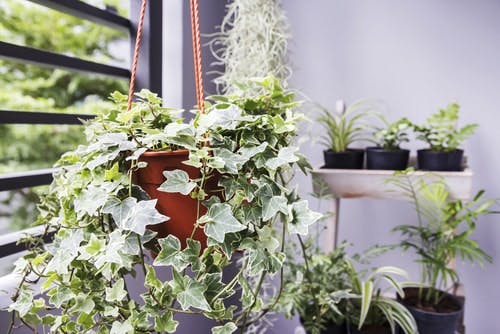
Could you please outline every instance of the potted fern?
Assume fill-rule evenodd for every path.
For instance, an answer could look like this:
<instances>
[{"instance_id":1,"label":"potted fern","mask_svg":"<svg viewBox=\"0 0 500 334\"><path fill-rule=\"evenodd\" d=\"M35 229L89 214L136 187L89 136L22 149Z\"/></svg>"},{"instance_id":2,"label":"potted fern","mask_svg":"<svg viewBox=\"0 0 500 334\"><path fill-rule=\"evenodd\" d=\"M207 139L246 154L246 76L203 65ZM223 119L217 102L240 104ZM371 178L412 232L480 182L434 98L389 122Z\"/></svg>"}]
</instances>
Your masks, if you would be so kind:
<instances>
[{"instance_id":1,"label":"potted fern","mask_svg":"<svg viewBox=\"0 0 500 334\"><path fill-rule=\"evenodd\" d=\"M412 129L412 124L408 119L404 118L389 124L384 118L383 120L386 125L384 128L379 129L374 135L377 146L375 147L369 147L366 149L367 161L367 169L390 170L402 170L407 169L410 150L400 148L401 144L409 141L408 136L408 131Z\"/></svg>"},{"instance_id":2,"label":"potted fern","mask_svg":"<svg viewBox=\"0 0 500 334\"><path fill-rule=\"evenodd\" d=\"M417 155L419 169L435 171L461 171L463 168L463 151L460 147L464 140L471 136L474 132L478 125L476 124L471 124L458 128L457 125L459 117L459 105L456 103L450 103L447 107L438 111L427 119L427 124L419 126L414 126L420 140L427 142L430 148L418 150Z\"/></svg>"},{"instance_id":3,"label":"potted fern","mask_svg":"<svg viewBox=\"0 0 500 334\"><path fill-rule=\"evenodd\" d=\"M63 155L58 164L59 169L47 195L42 199L38 223L44 224L47 234L54 233L54 243L45 247L41 240L33 239L31 251L18 261L15 271L20 277L19 289L14 294L10 310L29 327L47 332L75 333L94 332L102 333L175 332L180 325L176 314L189 314L207 317L216 321L211 333L233 333L237 330L243 331L275 306L280 297L278 292L265 299L261 296L262 284L268 277L281 272L285 256L283 248L289 234L307 234L309 226L317 221L321 215L310 210L307 203L284 185L288 173L295 167L307 168L307 164L293 144L298 122L303 117L293 112L297 105L291 93L283 89L277 80L268 78L255 83L261 86L263 93L259 95L214 97L204 114L187 124L182 122L176 110L161 107L161 101L153 94L143 90L131 114L124 114L121 103L127 98L115 93L116 108L104 111L85 128L89 143ZM182 163L198 170L194 177L182 169L164 170L158 190L167 193L178 193L196 200L196 219L191 225L191 235L185 238L170 233L161 238L149 227L170 223L168 216L159 212L157 207L159 199L152 198L137 182L137 172L150 162L142 159L145 151L153 149L189 150L189 158ZM215 194L206 191L206 184L216 177L218 181ZM131 294L130 283L143 286L143 293L139 296ZM238 260L238 271L233 273L223 270ZM171 274L167 280L157 271L164 266ZM206 245L195 238L198 230L206 237ZM41 294L34 293L33 282L41 282ZM242 291L238 301L229 299L236 291ZM153 261L149 254L149 249L157 255Z\"/></svg>"},{"instance_id":4,"label":"potted fern","mask_svg":"<svg viewBox=\"0 0 500 334\"><path fill-rule=\"evenodd\" d=\"M352 143L363 141L368 141L367 130L368 126L366 122L367 117L374 113L374 104L367 100L361 100L352 104L346 109L345 105L343 101L337 101L335 113L321 107L321 115L318 120L327 132L323 137L322 142L327 148L324 152L324 168L345 169L362 169L364 162L364 149L356 149L351 147Z\"/></svg>"},{"instance_id":5,"label":"potted fern","mask_svg":"<svg viewBox=\"0 0 500 334\"><path fill-rule=\"evenodd\" d=\"M491 257L484 252L474 240L470 237L480 216L491 213L490 208L496 201L483 199L483 191L479 192L471 201L451 200L445 183L439 180L431 183L414 179L410 173L403 173L390 181L400 187L416 208L418 220L418 225L398 225L394 230L401 234L400 250L414 252L421 267L421 287L405 289L405 295L399 299L410 311L416 320L420 334L454 334L457 329L459 319L463 316L463 304L453 295L447 292L448 288L456 286L459 282L459 276L456 269L449 263L458 257L465 261L481 264L491 261Z\"/></svg>"}]
</instances>

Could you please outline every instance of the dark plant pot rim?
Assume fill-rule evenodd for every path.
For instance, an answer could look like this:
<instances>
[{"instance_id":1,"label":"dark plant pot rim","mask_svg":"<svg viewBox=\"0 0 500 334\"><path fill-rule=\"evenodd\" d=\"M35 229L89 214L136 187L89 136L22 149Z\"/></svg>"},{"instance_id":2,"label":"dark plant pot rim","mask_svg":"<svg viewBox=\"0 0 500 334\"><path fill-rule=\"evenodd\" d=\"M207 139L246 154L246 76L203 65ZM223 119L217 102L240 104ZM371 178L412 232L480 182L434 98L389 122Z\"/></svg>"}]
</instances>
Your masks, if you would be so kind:
<instances>
[{"instance_id":1,"label":"dark plant pot rim","mask_svg":"<svg viewBox=\"0 0 500 334\"><path fill-rule=\"evenodd\" d=\"M458 300L457 296L454 295L448 292L441 290L436 290L444 294L447 298L451 298L458 305L459 309L455 311L447 312L434 312L426 310L419 308L416 306L405 303L405 299L402 299L398 294L398 301L406 307L411 308L423 314L430 315L453 315L462 313L464 309L464 307ZM412 287L408 289L414 289L418 290L420 288L416 287ZM428 287L424 287L424 290L429 289ZM402 290L404 290L409 288L405 288Z\"/></svg>"},{"instance_id":2,"label":"dark plant pot rim","mask_svg":"<svg viewBox=\"0 0 500 334\"><path fill-rule=\"evenodd\" d=\"M417 150L417 154L419 152L423 152L431 154L445 154L457 152L464 152L464 150L462 149L456 149L448 151L440 151L432 150L429 148L425 148L427 149L421 149Z\"/></svg>"},{"instance_id":3,"label":"dark plant pot rim","mask_svg":"<svg viewBox=\"0 0 500 334\"><path fill-rule=\"evenodd\" d=\"M367 147L366 150L369 151L375 151L392 152L411 152L409 151L411 150L402 148L394 149L385 149L382 147L377 146L373 146L371 147Z\"/></svg>"},{"instance_id":4,"label":"dark plant pot rim","mask_svg":"<svg viewBox=\"0 0 500 334\"><path fill-rule=\"evenodd\" d=\"M338 152L334 151L331 149L325 149L324 152L338 154L336 153L340 154L354 152L363 152L366 150L362 148L347 148L347 150Z\"/></svg>"}]
</instances>

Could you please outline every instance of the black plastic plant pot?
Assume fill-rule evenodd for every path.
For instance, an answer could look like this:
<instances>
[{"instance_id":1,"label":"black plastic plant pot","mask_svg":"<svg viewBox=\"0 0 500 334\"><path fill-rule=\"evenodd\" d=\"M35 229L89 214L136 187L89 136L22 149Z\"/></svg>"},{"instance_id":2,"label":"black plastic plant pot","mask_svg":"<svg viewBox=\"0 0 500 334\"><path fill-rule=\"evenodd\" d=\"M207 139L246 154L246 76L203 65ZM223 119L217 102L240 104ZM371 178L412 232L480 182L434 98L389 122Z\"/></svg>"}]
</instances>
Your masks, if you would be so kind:
<instances>
[{"instance_id":1,"label":"black plastic plant pot","mask_svg":"<svg viewBox=\"0 0 500 334\"><path fill-rule=\"evenodd\" d=\"M324 168L335 169L362 169L364 162L364 150L360 149L348 149L347 151L341 152L335 152L331 150L324 150L324 158L325 164Z\"/></svg>"},{"instance_id":2,"label":"black plastic plant pot","mask_svg":"<svg viewBox=\"0 0 500 334\"><path fill-rule=\"evenodd\" d=\"M435 312L428 310L424 310L415 306L416 301L418 300L418 288L404 288L405 298L401 300L398 296L398 299L409 311L413 316L417 324L419 334L455 334L458 328L460 320L463 314L463 306L458 298L448 293L440 291L444 294L439 306L441 312ZM426 291L424 288L424 295Z\"/></svg>"},{"instance_id":3,"label":"black plastic plant pot","mask_svg":"<svg viewBox=\"0 0 500 334\"><path fill-rule=\"evenodd\" d=\"M463 159L463 150L458 149L453 151L447 152L434 151L427 149L417 150L418 168L422 170L437 171L462 171Z\"/></svg>"},{"instance_id":4,"label":"black plastic plant pot","mask_svg":"<svg viewBox=\"0 0 500 334\"><path fill-rule=\"evenodd\" d=\"M405 170L408 165L410 151L405 149L389 150L377 147L370 147L366 149L367 169L376 170Z\"/></svg>"},{"instance_id":5,"label":"black plastic plant pot","mask_svg":"<svg viewBox=\"0 0 500 334\"><path fill-rule=\"evenodd\" d=\"M386 326L380 325L371 325L365 326L360 330L359 331L356 327L350 326L348 328L347 334L392 334L391 327L387 324ZM397 330L396 333L398 332Z\"/></svg>"},{"instance_id":6,"label":"black plastic plant pot","mask_svg":"<svg viewBox=\"0 0 500 334\"><path fill-rule=\"evenodd\" d=\"M338 325L336 324L330 324L325 329L321 331L321 334L348 334L348 332L345 324ZM303 324L302 318L301 317L300 322Z\"/></svg>"}]
</instances>

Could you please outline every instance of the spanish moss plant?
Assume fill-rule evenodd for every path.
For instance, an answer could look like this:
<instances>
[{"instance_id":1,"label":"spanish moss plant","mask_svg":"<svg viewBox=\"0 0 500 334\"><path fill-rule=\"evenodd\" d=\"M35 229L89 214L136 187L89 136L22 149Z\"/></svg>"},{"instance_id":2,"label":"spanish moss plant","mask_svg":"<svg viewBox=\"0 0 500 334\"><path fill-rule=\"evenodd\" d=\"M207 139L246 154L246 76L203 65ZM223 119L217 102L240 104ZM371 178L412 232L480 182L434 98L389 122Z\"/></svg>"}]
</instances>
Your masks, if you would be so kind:
<instances>
[{"instance_id":1,"label":"spanish moss plant","mask_svg":"<svg viewBox=\"0 0 500 334\"><path fill-rule=\"evenodd\" d=\"M229 94L242 93L240 84L246 84L245 94L261 93L262 87L257 85L252 86L252 90L248 91L248 79L271 75L277 78L286 86L286 79L291 75L291 70L288 65L287 56L288 41L290 37L289 28L286 17L279 0L234 0L227 5L227 12L220 27L220 32L214 35L210 43L211 49L216 61L213 65L225 66L224 72L211 72L219 75L214 80L220 93Z\"/></svg>"}]
</instances>

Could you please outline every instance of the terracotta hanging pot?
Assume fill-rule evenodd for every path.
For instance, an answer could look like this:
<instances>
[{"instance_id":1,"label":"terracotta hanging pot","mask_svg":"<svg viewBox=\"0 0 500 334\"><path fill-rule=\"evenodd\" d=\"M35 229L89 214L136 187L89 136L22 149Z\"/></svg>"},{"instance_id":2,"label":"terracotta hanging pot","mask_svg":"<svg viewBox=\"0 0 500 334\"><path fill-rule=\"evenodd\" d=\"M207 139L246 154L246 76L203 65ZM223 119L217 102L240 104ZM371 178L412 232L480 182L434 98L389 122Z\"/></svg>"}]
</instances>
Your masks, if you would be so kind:
<instances>
[{"instance_id":1,"label":"terracotta hanging pot","mask_svg":"<svg viewBox=\"0 0 500 334\"><path fill-rule=\"evenodd\" d=\"M201 177L200 170L194 167L186 165L183 162L189 159L189 150L177 150L175 151L152 151L143 153L138 161L147 163L147 167L139 169L136 173L136 182L147 192L150 197L158 200L156 207L159 212L171 218L170 220L161 224L150 226L151 230L158 232L158 238L163 238L171 234L177 236L181 242L183 248L186 246L186 239L190 237L197 218L198 204L198 200L192 198L188 195L159 191L158 187L166 180L163 171L170 171L178 169L185 171L192 180ZM201 242L203 248L206 247L207 238L203 230L198 228L194 235L194 239ZM210 180L205 190L208 194L217 188L218 179L219 178L215 177ZM208 209L200 203L200 216L204 215Z\"/></svg>"}]
</instances>

